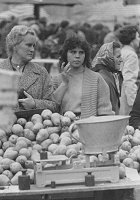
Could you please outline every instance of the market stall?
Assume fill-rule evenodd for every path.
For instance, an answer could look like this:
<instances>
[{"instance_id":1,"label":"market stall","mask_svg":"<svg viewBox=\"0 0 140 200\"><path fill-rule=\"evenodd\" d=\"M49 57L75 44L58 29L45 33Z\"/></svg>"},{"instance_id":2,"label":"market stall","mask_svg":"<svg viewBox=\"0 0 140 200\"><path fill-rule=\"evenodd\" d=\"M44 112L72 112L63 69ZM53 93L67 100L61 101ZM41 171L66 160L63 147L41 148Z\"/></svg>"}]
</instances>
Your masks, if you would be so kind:
<instances>
[{"instance_id":1,"label":"market stall","mask_svg":"<svg viewBox=\"0 0 140 200\"><path fill-rule=\"evenodd\" d=\"M12 163L10 164L9 169L6 165L6 169L12 170L13 176L9 181L4 183L0 188L0 199L35 199L78 199L87 198L98 199L99 191L115 192L114 200L120 199L120 190L123 191L124 199L125 199L125 195L129 189L140 188L140 181L135 181L125 177L122 179L119 178L119 165L115 159L115 154L112 152L117 150L117 146L113 144L115 141L116 145L119 141L114 138L107 147L108 136L109 137L110 131L108 132L110 125L106 124L106 130L102 132L106 135L106 140L98 146L98 141L103 139L101 135L97 138L95 138L96 142L90 138L90 142L82 137L85 135L80 135L81 137L77 137L77 129L75 129L75 124L68 120L68 116L74 120L74 116L71 112L65 113L65 116L61 116L61 122L59 113L52 113L48 110L33 110L31 111L21 111L16 113L18 118L16 123L13 126L12 133L13 134L6 138L14 143L15 135L18 135L15 147L18 151L18 156L16 153L16 159L14 154L15 149L7 146L7 148L3 142L3 149L6 148L2 158L13 159L16 164L14 169L11 167ZM45 132L45 137L42 131L37 130L38 128L34 126L34 132L36 132L36 142L34 141L32 133L26 132L28 126L34 121L36 125L42 118L44 126L48 126L49 117L55 126L47 127L48 132ZM31 181L30 188L26 189L20 189L19 178L22 174L23 168L26 169ZM123 129L126 125L128 117L122 117L121 122L119 116L119 123L117 123L116 129L120 128L120 139L122 134ZM28 150L32 148L32 155L28 155L27 150L25 153L25 143L23 142L20 147L18 142L23 140L31 144L26 146ZM102 128L102 123L104 118L98 120L94 119L94 131L98 124L100 120L100 129L95 131L99 133ZM47 153L47 159L41 159L42 152L41 149L48 144ZM90 157L95 153L100 153L100 162L94 162L93 157L91 161ZM84 155L79 153L73 147L79 148L77 147L83 143L84 147ZM71 133L72 131L73 143L68 139L68 126ZM106 160L106 151L111 150L110 158ZM26 126L24 126L24 133L16 127L21 127L26 121ZM55 132L60 132L60 122L61 124L61 133L58 141L58 136ZM90 180L86 179L89 172L95 176L92 178L89 174ZM90 131L92 125L91 118L88 120ZM20 161L19 157L27 155L28 160L23 158ZM2 185L2 180L0 174L0 185ZM11 154L7 154L9 147ZM4 162L2 162L3 169L5 167ZM67 144L67 150L63 147ZM78 124L81 120L77 120L76 123ZM79 133L86 131L83 129ZM50 143L50 137L53 142ZM92 147L92 143L96 144ZM60 145L63 149L59 149ZM21 164L22 168L18 168ZM86 122L86 128L87 126L87 120ZM114 126L114 123L110 126ZM92 137L95 137L94 133ZM81 143L77 141L79 139ZM101 156L102 152L104 156ZM17 164L18 161L20 164Z\"/></svg>"},{"instance_id":2,"label":"market stall","mask_svg":"<svg viewBox=\"0 0 140 200\"><path fill-rule=\"evenodd\" d=\"M0 199L31 199L83 199L96 199L100 198L101 191L106 191L111 195L113 194L113 200L125 200L129 191L133 192L133 190L140 187L140 179L137 170L139 173L139 167L138 165L140 160L139 153L138 137L140 133L132 127L128 126L128 122L129 116L109 116L91 117L84 119L77 119L75 114L71 111L67 111L62 115L58 113L54 113L48 109L40 109L24 110L12 113L10 116L8 111L7 120L2 121L5 113L1 110L0 136ZM16 94L18 80L20 75L13 72L9 72L1 70L1 93L4 95L10 94L8 98L5 96L5 100L1 101L1 108L11 108L16 103L16 99L12 98L11 94ZM134 173L136 176L131 179L128 175ZM7 99L10 100L7 107ZM132 155L132 149L136 156ZM5 81L8 80L7 85ZM128 170L130 167L131 171Z\"/></svg>"}]
</instances>

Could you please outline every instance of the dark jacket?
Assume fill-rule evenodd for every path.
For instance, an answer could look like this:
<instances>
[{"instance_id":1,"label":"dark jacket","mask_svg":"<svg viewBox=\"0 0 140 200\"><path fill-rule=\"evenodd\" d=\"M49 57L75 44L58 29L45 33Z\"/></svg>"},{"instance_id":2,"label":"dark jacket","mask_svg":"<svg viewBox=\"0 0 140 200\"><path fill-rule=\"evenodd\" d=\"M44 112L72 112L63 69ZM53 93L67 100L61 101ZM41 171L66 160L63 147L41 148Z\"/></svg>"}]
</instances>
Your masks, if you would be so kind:
<instances>
[{"instance_id":1,"label":"dark jacket","mask_svg":"<svg viewBox=\"0 0 140 200\"><path fill-rule=\"evenodd\" d=\"M132 110L130 113L129 125L133 126L136 130L140 125L140 86L139 86L135 100L133 105Z\"/></svg>"},{"instance_id":2,"label":"dark jacket","mask_svg":"<svg viewBox=\"0 0 140 200\"><path fill-rule=\"evenodd\" d=\"M112 110L116 113L114 114L119 114L120 102L119 98L120 96L120 92L118 91L114 76L113 77L113 73L107 68L103 65L101 64L97 64L93 69L94 71L99 72L104 79L108 85L110 89L110 98L112 105ZM121 86L123 79L121 74L119 74L119 88L121 92Z\"/></svg>"}]
</instances>

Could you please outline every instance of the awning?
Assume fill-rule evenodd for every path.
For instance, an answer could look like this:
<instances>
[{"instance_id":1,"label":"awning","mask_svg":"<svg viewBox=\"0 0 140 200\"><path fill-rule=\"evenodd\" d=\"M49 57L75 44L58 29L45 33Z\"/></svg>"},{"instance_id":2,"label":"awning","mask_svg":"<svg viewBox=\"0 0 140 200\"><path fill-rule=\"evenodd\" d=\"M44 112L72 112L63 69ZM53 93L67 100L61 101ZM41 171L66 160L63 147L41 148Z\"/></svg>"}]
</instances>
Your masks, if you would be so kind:
<instances>
[{"instance_id":1,"label":"awning","mask_svg":"<svg viewBox=\"0 0 140 200\"><path fill-rule=\"evenodd\" d=\"M40 7L44 6L42 5L50 6L48 5L55 6L67 6L72 7L79 4L81 5L82 3L78 0L0 0L0 3L7 4L17 4L15 5L22 4L30 4L34 5L34 14L37 20L40 16Z\"/></svg>"},{"instance_id":2,"label":"awning","mask_svg":"<svg viewBox=\"0 0 140 200\"><path fill-rule=\"evenodd\" d=\"M80 4L83 4L78 0L15 0L17 1L13 0L0 0L0 3L11 4L31 4L46 5L55 5L68 6L72 6Z\"/></svg>"},{"instance_id":3,"label":"awning","mask_svg":"<svg viewBox=\"0 0 140 200\"><path fill-rule=\"evenodd\" d=\"M13 16L19 19L22 19L28 17L34 16L34 9L33 5L29 4L25 4L19 5L20 4L13 6L9 7L9 10L1 12L0 15L0 19L2 18L9 19ZM48 20L50 16L49 15L45 10L45 8L44 10L42 6L40 9L40 17L46 17Z\"/></svg>"}]
</instances>

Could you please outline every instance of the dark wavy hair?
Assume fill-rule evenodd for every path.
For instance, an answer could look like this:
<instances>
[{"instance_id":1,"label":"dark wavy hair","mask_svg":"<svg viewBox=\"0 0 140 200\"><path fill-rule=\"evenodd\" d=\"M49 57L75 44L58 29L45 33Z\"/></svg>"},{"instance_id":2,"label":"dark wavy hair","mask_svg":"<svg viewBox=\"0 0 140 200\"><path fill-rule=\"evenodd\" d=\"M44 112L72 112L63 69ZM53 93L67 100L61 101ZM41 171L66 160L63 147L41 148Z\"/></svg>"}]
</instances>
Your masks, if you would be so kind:
<instances>
[{"instance_id":1,"label":"dark wavy hair","mask_svg":"<svg viewBox=\"0 0 140 200\"><path fill-rule=\"evenodd\" d=\"M113 42L113 50L117 48L121 48L121 46L118 42L114 41Z\"/></svg>"},{"instance_id":2,"label":"dark wavy hair","mask_svg":"<svg viewBox=\"0 0 140 200\"><path fill-rule=\"evenodd\" d=\"M83 51L84 49L85 55L85 59L83 65L89 68L91 68L91 51L89 43L84 39L79 36L75 34L65 39L64 43L59 53L60 57L60 67L62 63L65 62L65 66L66 65L68 61L67 60L67 54L68 50L71 50L78 47L82 49Z\"/></svg>"},{"instance_id":3,"label":"dark wavy hair","mask_svg":"<svg viewBox=\"0 0 140 200\"><path fill-rule=\"evenodd\" d=\"M119 32L117 36L120 42L124 45L129 45L131 42L132 41L136 38L136 32L138 31L136 26L132 25L127 25L125 26L121 28L120 28Z\"/></svg>"}]
</instances>

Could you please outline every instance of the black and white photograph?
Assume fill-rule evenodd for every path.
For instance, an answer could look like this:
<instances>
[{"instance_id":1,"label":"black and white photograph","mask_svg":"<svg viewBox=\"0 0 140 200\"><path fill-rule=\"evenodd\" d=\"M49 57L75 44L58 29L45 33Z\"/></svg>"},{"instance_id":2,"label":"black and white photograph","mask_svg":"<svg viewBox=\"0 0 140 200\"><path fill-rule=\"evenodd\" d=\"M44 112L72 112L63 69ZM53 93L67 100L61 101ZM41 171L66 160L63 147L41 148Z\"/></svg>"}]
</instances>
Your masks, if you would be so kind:
<instances>
[{"instance_id":1,"label":"black and white photograph","mask_svg":"<svg viewBox=\"0 0 140 200\"><path fill-rule=\"evenodd\" d=\"M127 200L140 200L140 0L0 0L0 200Z\"/></svg>"}]
</instances>

